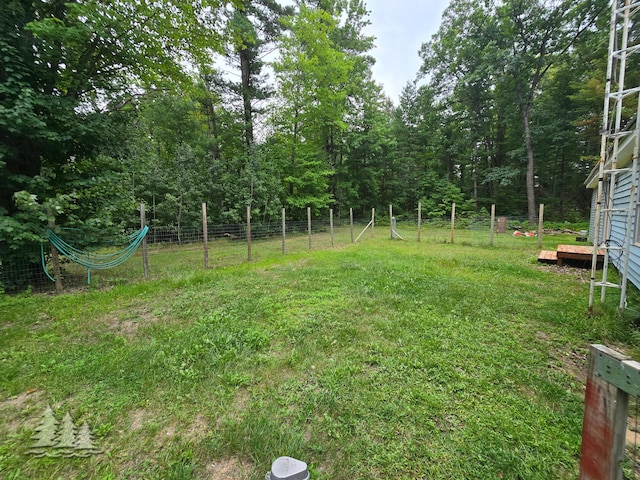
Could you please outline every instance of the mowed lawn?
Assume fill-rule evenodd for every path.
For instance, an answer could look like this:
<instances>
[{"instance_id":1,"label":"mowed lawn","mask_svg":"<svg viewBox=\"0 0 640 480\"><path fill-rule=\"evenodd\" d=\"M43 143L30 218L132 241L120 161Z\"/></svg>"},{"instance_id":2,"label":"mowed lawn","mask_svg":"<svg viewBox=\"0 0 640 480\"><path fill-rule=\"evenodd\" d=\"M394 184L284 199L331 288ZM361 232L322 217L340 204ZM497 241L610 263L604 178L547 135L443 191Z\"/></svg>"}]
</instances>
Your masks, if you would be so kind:
<instances>
[{"instance_id":1,"label":"mowed lawn","mask_svg":"<svg viewBox=\"0 0 640 480\"><path fill-rule=\"evenodd\" d=\"M285 454L308 462L312 479L577 479L588 345L595 342L628 350L629 326L616 315L617 292L612 290L604 307L598 303L593 316L587 316L589 271L537 264L537 239L500 236L495 246L477 246L458 237L456 243L428 240L393 241L381 234L354 245L267 257L226 267L181 269L161 279L128 281L114 286L59 295L0 296L0 479L262 479L274 459ZM83 458L34 455L31 448L48 404L60 423L67 412L78 428L86 421L98 452ZM576 239L568 236L544 237L547 250ZM163 261L161 250L151 259L166 268L172 260Z\"/></svg>"}]
</instances>

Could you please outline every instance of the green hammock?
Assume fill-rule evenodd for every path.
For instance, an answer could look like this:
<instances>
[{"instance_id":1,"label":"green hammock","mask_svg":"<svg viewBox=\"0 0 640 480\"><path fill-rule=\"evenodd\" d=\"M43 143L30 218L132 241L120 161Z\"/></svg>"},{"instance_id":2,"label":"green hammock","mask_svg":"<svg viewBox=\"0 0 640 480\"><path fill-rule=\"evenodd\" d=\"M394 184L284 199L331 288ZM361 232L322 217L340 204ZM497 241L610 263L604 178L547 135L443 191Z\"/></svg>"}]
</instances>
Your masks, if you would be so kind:
<instances>
[{"instance_id":1,"label":"green hammock","mask_svg":"<svg viewBox=\"0 0 640 480\"><path fill-rule=\"evenodd\" d=\"M112 253L100 254L81 250L74 247L64 241L50 229L46 230L45 234L50 243L63 255L70 260L87 268L88 283L90 283L90 273L92 269L97 270L113 268L123 263L132 256L142 242L148 231L148 226L145 227L131 234L126 237L128 244L124 249ZM56 281L48 272L45 263L44 246L41 242L41 255L43 270L50 280Z\"/></svg>"}]
</instances>

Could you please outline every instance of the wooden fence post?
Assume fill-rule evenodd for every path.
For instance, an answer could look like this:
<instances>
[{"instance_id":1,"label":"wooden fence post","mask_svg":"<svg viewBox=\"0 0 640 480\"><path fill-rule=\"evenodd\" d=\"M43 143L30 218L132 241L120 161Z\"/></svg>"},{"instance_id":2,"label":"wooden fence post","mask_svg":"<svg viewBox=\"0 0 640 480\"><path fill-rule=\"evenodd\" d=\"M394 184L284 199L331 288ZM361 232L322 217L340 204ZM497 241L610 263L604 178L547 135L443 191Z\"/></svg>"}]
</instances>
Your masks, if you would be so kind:
<instances>
[{"instance_id":1,"label":"wooden fence post","mask_svg":"<svg viewBox=\"0 0 640 480\"><path fill-rule=\"evenodd\" d=\"M62 282L60 261L57 248L51 243L51 251L52 259L54 270L55 288L57 292L61 292L63 288ZM49 218L48 223L48 227L52 232L55 227L55 222L52 211L49 211L48 214Z\"/></svg>"},{"instance_id":2,"label":"wooden fence post","mask_svg":"<svg viewBox=\"0 0 640 480\"><path fill-rule=\"evenodd\" d=\"M453 245L454 241L454 237L455 219L455 214L456 204L454 203L452 203L451 220L451 242Z\"/></svg>"},{"instance_id":3,"label":"wooden fence post","mask_svg":"<svg viewBox=\"0 0 640 480\"><path fill-rule=\"evenodd\" d=\"M375 208L372 208L371 225L372 234L372 238L374 238L375 217Z\"/></svg>"},{"instance_id":4,"label":"wooden fence post","mask_svg":"<svg viewBox=\"0 0 640 480\"><path fill-rule=\"evenodd\" d=\"M544 209L544 204L540 204L539 209L538 233L538 247L541 248L542 246L543 229Z\"/></svg>"},{"instance_id":5,"label":"wooden fence post","mask_svg":"<svg viewBox=\"0 0 640 480\"><path fill-rule=\"evenodd\" d=\"M421 240L421 223L422 225L421 218L421 202L419 202L418 205L418 224L417 241L420 242Z\"/></svg>"},{"instance_id":6,"label":"wooden fence post","mask_svg":"<svg viewBox=\"0 0 640 480\"><path fill-rule=\"evenodd\" d=\"M583 422L579 480L619 480L623 478L622 465L625 453L629 391L638 396L640 383L640 364L617 352L602 345L590 345L589 367L585 395L585 408Z\"/></svg>"},{"instance_id":7,"label":"wooden fence post","mask_svg":"<svg viewBox=\"0 0 640 480\"><path fill-rule=\"evenodd\" d=\"M247 239L248 257L248 261L251 261L252 257L251 246L251 206L247 206L246 210L247 226Z\"/></svg>"},{"instance_id":8,"label":"wooden fence post","mask_svg":"<svg viewBox=\"0 0 640 480\"><path fill-rule=\"evenodd\" d=\"M148 256L147 247L146 234L142 241L142 252L143 266L144 278L147 279L148 277ZM141 228L145 228L146 224L145 205L143 201L140 205L140 220Z\"/></svg>"},{"instance_id":9,"label":"wooden fence post","mask_svg":"<svg viewBox=\"0 0 640 480\"><path fill-rule=\"evenodd\" d=\"M354 233L353 214L353 208L350 208L350 227L351 243L354 243Z\"/></svg>"},{"instance_id":10,"label":"wooden fence post","mask_svg":"<svg viewBox=\"0 0 640 480\"><path fill-rule=\"evenodd\" d=\"M208 231L207 216L207 212L206 203L202 202L202 211L203 233L204 259L204 263L205 269L209 268L208 244Z\"/></svg>"},{"instance_id":11,"label":"wooden fence post","mask_svg":"<svg viewBox=\"0 0 640 480\"><path fill-rule=\"evenodd\" d=\"M312 248L312 234L311 213L311 208L307 206L307 212L308 232L308 249L311 250Z\"/></svg>"},{"instance_id":12,"label":"wooden fence post","mask_svg":"<svg viewBox=\"0 0 640 480\"><path fill-rule=\"evenodd\" d=\"M282 211L282 253L284 256L285 252L286 232L286 224L285 209L283 206Z\"/></svg>"},{"instance_id":13,"label":"wooden fence post","mask_svg":"<svg viewBox=\"0 0 640 480\"><path fill-rule=\"evenodd\" d=\"M496 208L495 204L492 204L491 209L490 238L490 245L493 246L494 242L495 219L495 214Z\"/></svg>"},{"instance_id":14,"label":"wooden fence post","mask_svg":"<svg viewBox=\"0 0 640 480\"><path fill-rule=\"evenodd\" d=\"M331 246L334 247L334 226L333 213L333 209L330 209L330 230Z\"/></svg>"}]
</instances>

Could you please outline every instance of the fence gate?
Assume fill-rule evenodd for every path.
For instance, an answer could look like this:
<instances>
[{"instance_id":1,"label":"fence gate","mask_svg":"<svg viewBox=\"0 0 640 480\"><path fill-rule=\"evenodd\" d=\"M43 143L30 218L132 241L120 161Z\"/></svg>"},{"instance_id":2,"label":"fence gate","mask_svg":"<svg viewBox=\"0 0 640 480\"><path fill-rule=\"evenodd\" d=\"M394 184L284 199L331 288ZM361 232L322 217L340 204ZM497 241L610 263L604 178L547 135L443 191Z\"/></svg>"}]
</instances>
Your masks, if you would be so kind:
<instances>
[{"instance_id":1,"label":"fence gate","mask_svg":"<svg viewBox=\"0 0 640 480\"><path fill-rule=\"evenodd\" d=\"M586 389L580 465L580 480L613 480L640 479L640 456L638 450L638 442L640 433L638 397L640 393L640 364L622 354L602 345L591 345L590 350L589 369Z\"/></svg>"}]
</instances>

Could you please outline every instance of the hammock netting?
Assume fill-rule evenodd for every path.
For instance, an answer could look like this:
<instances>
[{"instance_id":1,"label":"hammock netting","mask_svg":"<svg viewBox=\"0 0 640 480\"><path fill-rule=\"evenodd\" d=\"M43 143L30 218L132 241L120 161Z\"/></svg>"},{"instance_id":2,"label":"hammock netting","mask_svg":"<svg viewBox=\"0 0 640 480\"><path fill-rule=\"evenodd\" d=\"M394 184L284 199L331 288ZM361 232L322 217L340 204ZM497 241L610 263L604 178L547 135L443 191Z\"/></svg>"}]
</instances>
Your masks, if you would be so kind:
<instances>
[{"instance_id":1,"label":"hammock netting","mask_svg":"<svg viewBox=\"0 0 640 480\"><path fill-rule=\"evenodd\" d=\"M123 249L110 253L97 253L79 249L74 247L65 241L50 229L46 230L45 234L48 240L59 253L74 262L88 269L88 280L90 283L90 270L99 270L112 268L122 264L132 256L140 245L148 231L148 225L141 229L125 237L126 245ZM47 270L45 262L44 245L41 243L41 253L43 269L48 277L53 281L56 281Z\"/></svg>"}]
</instances>

